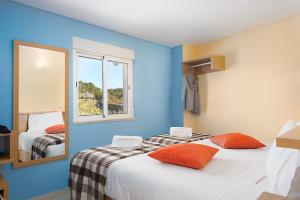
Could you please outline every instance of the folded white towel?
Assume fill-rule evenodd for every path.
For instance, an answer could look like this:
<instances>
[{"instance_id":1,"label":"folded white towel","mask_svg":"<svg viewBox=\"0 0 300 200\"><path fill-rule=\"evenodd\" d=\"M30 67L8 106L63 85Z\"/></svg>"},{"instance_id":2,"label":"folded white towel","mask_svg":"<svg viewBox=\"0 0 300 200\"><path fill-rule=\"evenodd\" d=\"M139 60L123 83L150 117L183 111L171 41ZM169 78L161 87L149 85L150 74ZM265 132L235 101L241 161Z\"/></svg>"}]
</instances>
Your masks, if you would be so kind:
<instances>
[{"instance_id":1,"label":"folded white towel","mask_svg":"<svg viewBox=\"0 0 300 200\"><path fill-rule=\"evenodd\" d=\"M143 138L139 136L122 136L116 135L115 137L114 135L112 142L111 147L122 148L128 148L130 149L141 148L143 143Z\"/></svg>"},{"instance_id":2,"label":"folded white towel","mask_svg":"<svg viewBox=\"0 0 300 200\"><path fill-rule=\"evenodd\" d=\"M192 128L180 127L171 127L170 130L170 135L174 137L187 138L193 137L192 136Z\"/></svg>"}]
</instances>

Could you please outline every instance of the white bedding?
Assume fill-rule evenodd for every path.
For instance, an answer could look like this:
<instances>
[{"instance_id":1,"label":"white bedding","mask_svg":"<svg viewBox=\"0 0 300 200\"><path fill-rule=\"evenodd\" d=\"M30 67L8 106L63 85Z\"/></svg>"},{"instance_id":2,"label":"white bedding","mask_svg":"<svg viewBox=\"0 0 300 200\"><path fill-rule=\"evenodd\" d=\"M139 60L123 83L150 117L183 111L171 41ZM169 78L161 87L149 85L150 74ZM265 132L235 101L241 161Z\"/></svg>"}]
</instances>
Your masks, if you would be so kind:
<instances>
[{"instance_id":1,"label":"white bedding","mask_svg":"<svg viewBox=\"0 0 300 200\"><path fill-rule=\"evenodd\" d=\"M105 193L115 200L255 200L263 192L267 182L265 175L265 159L268 147L256 150L230 150L221 148L215 145L208 140L194 142L219 148L220 150L204 169L198 170L162 163L151 158L145 154L139 155L116 161L108 168L107 181L105 188Z\"/></svg>"},{"instance_id":2,"label":"white bedding","mask_svg":"<svg viewBox=\"0 0 300 200\"><path fill-rule=\"evenodd\" d=\"M43 131L35 131L33 132L24 132L20 133L19 138L19 149L31 154L32 145L35 138L41 136L46 133ZM55 156L64 155L65 153L65 143L61 143L63 144L53 145L49 146L46 151L46 157L51 157Z\"/></svg>"}]
</instances>

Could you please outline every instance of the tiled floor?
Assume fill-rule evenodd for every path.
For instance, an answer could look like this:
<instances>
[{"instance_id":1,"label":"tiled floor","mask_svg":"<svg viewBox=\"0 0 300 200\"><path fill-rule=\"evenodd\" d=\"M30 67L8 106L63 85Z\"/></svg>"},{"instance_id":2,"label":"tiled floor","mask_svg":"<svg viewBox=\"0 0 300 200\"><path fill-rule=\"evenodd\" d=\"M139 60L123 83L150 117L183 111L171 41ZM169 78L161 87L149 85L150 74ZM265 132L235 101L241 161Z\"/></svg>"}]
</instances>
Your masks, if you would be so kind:
<instances>
[{"instance_id":1,"label":"tiled floor","mask_svg":"<svg viewBox=\"0 0 300 200\"><path fill-rule=\"evenodd\" d=\"M33 198L31 199L34 200L70 200L70 192L68 188L61 190L50 193L46 195L40 196Z\"/></svg>"}]
</instances>

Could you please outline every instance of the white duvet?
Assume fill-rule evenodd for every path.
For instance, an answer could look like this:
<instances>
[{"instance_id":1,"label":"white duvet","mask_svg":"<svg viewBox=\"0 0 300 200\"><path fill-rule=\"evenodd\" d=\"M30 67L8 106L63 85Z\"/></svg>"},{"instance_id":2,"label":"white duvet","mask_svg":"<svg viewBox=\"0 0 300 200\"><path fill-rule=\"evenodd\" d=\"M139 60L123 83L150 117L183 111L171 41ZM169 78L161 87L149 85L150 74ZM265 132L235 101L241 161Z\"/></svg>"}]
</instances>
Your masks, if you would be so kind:
<instances>
[{"instance_id":1,"label":"white duvet","mask_svg":"<svg viewBox=\"0 0 300 200\"><path fill-rule=\"evenodd\" d=\"M220 150L204 169L198 170L162 163L151 158L144 154L131 157L114 162L109 168L107 176L107 181L105 189L106 194L115 200L255 200L264 190L267 181L265 177L265 159L267 152L267 148L252 150L230 150L221 148L213 144L208 140L194 142L219 148Z\"/></svg>"}]
</instances>

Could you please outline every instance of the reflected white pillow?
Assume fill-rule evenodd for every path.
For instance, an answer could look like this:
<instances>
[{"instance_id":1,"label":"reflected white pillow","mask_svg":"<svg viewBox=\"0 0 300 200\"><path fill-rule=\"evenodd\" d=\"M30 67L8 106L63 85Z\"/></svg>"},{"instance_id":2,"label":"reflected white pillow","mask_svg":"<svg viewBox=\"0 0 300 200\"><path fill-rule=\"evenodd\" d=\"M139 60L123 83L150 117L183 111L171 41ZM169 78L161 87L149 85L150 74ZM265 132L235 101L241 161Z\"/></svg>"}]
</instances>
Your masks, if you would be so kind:
<instances>
[{"instance_id":1,"label":"reflected white pillow","mask_svg":"<svg viewBox=\"0 0 300 200\"><path fill-rule=\"evenodd\" d=\"M269 192L283 196L287 196L291 185L291 182L295 174L296 169L300 164L300 152L299 150L277 147L276 146L276 141L274 141L268 153L266 160L266 170L269 184L267 190ZM279 136L288 132L296 127L298 122L290 120L283 126L278 135Z\"/></svg>"},{"instance_id":2,"label":"reflected white pillow","mask_svg":"<svg viewBox=\"0 0 300 200\"><path fill-rule=\"evenodd\" d=\"M61 111L57 112L53 112L40 114L31 114L29 115L28 126L28 132L32 132L38 130L44 130L49 127L55 125L60 124L64 124L64 122Z\"/></svg>"}]
</instances>

